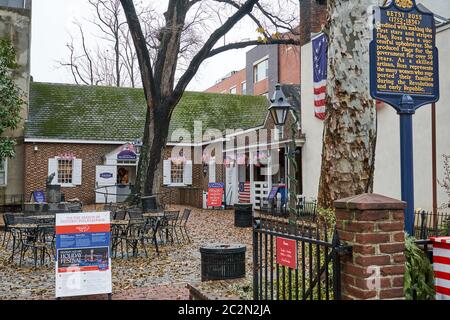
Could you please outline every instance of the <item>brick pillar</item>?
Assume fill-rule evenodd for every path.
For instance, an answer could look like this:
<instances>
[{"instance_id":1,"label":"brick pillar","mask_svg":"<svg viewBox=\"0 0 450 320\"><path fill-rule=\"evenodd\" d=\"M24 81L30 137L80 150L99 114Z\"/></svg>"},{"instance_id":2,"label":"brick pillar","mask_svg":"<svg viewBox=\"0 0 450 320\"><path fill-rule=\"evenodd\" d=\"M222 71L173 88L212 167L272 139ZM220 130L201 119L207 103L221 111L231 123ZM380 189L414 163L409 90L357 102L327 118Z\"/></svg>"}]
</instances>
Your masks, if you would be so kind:
<instances>
[{"instance_id":1,"label":"brick pillar","mask_svg":"<svg viewBox=\"0 0 450 320\"><path fill-rule=\"evenodd\" d=\"M335 201L337 231L342 242L353 247L353 254L349 257L343 257L341 261L342 298L346 300L377 299L404 299L403 285L405 268L405 260L404 251L405 247L404 228L404 214L405 202L374 194L365 194Z\"/></svg>"}]
</instances>

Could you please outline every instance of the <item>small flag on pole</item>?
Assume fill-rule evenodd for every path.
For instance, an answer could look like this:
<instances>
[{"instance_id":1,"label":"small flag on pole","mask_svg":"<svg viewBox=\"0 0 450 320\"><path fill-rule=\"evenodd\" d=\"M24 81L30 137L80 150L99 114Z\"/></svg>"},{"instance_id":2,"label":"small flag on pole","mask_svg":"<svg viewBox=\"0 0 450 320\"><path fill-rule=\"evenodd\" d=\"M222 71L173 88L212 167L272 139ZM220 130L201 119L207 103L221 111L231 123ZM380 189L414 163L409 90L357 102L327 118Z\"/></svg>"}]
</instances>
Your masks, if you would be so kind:
<instances>
[{"instance_id":1,"label":"small flag on pole","mask_svg":"<svg viewBox=\"0 0 450 320\"><path fill-rule=\"evenodd\" d=\"M328 56L328 37L323 33L318 36L312 40L313 54L314 91L315 115L318 119L323 120L326 118L326 107L325 109L326 101L327 80Z\"/></svg>"}]
</instances>

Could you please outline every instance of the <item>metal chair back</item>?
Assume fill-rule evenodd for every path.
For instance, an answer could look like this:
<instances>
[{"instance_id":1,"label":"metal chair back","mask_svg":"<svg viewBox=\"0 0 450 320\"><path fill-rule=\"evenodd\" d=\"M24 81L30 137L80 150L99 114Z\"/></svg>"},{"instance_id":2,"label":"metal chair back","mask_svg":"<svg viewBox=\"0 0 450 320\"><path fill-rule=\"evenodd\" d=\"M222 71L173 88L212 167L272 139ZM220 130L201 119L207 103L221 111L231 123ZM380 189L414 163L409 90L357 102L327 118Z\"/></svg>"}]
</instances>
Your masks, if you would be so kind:
<instances>
[{"instance_id":1,"label":"metal chair back","mask_svg":"<svg viewBox=\"0 0 450 320\"><path fill-rule=\"evenodd\" d=\"M115 213L114 220L125 220L126 218L126 214L128 213L124 210L120 210Z\"/></svg>"},{"instance_id":2,"label":"metal chair back","mask_svg":"<svg viewBox=\"0 0 450 320\"><path fill-rule=\"evenodd\" d=\"M191 214L192 209L184 209L183 214L181 219L181 223L184 225L186 225Z\"/></svg>"}]
</instances>

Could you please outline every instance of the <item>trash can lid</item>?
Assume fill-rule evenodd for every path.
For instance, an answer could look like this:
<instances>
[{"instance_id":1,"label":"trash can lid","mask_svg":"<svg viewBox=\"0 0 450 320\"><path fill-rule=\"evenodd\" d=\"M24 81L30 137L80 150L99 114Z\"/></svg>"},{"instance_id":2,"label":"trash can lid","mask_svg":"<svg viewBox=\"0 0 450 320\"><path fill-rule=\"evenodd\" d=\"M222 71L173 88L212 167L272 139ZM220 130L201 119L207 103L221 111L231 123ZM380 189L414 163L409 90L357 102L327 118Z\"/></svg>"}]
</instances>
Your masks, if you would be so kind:
<instances>
[{"instance_id":1,"label":"trash can lid","mask_svg":"<svg viewBox=\"0 0 450 320\"><path fill-rule=\"evenodd\" d=\"M237 253L246 252L246 247L245 245L235 244L211 244L209 245L205 245L201 247L200 248L200 252L203 253Z\"/></svg>"}]
</instances>

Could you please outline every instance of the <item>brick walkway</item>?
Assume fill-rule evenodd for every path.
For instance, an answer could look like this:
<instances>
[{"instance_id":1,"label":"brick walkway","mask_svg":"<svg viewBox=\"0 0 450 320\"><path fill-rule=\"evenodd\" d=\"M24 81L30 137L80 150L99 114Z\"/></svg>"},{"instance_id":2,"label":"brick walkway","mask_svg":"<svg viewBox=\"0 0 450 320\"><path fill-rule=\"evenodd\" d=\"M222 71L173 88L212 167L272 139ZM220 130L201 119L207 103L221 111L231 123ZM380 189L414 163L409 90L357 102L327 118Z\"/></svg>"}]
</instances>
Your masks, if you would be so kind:
<instances>
[{"instance_id":1,"label":"brick walkway","mask_svg":"<svg viewBox=\"0 0 450 320\"><path fill-rule=\"evenodd\" d=\"M120 292L113 294L112 300L189 300L189 291L183 283L178 285L159 285L151 287L145 288L137 288L124 290ZM65 300L107 300L107 295L98 295L94 296L76 297L62 299Z\"/></svg>"}]
</instances>

